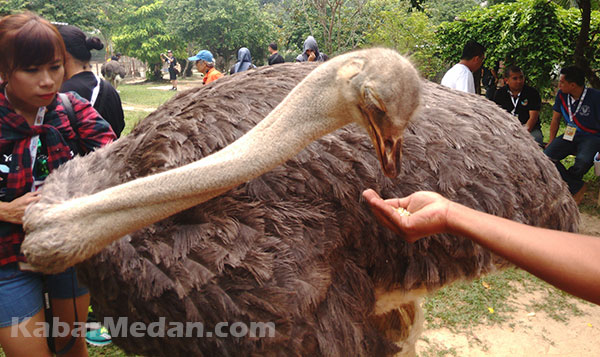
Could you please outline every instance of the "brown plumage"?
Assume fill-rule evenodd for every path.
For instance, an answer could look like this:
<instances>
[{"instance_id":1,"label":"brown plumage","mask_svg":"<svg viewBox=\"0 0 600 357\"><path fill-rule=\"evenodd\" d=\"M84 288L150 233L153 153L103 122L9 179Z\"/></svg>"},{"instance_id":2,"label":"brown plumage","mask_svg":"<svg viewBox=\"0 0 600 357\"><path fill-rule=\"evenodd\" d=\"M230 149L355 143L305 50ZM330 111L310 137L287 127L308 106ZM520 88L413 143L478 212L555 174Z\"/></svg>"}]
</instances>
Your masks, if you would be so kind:
<instances>
[{"instance_id":1,"label":"brown plumage","mask_svg":"<svg viewBox=\"0 0 600 357\"><path fill-rule=\"evenodd\" d=\"M409 245L378 224L361 198L362 189L373 188L385 197L404 196L418 190L433 190L468 206L532 225L575 231L578 224L578 210L556 170L519 123L486 99L446 89L430 82L424 82L421 113L415 117L404 135L402 171L396 180L385 179L366 133L351 125L315 142L286 164L205 203L122 238L79 267L79 275L90 288L95 312L101 317L129 316L129 322L174 321L202 321L206 331L213 331L217 322L273 322L276 326L275 338L154 338L114 337L114 342L128 352L149 355L324 355L328 356L385 355L399 351L388 337L404 337L400 320L415 321L414 305L402 307L375 318L375 289L410 291L422 287L432 290L458 279L475 277L497 269L498 258L465 238L439 234ZM61 201L93 192L127 181L195 161L227 145L262 120L315 65L309 64L281 64L238 74L180 93L149 116L128 135L108 147L71 162L50 177L44 187L44 199Z\"/></svg>"},{"instance_id":2,"label":"brown plumage","mask_svg":"<svg viewBox=\"0 0 600 357\"><path fill-rule=\"evenodd\" d=\"M126 76L127 72L125 68L122 64L115 60L103 64L101 67L101 73L104 78L109 81L114 88L116 88L122 79Z\"/></svg>"}]
</instances>

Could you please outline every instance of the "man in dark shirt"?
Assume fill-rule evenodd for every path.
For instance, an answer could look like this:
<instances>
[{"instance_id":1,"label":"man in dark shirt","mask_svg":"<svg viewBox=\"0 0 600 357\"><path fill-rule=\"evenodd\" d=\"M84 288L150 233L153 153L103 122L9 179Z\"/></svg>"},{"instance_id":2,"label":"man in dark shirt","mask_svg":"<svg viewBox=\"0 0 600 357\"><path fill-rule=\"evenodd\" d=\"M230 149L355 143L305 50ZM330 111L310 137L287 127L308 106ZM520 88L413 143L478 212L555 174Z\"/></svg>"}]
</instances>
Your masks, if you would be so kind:
<instances>
[{"instance_id":1,"label":"man in dark shirt","mask_svg":"<svg viewBox=\"0 0 600 357\"><path fill-rule=\"evenodd\" d=\"M559 84L559 90L556 96L553 108L553 114L549 134L549 142L544 152L555 164L561 176L567 184L577 203L582 199L587 186L583 181L583 177L593 165L595 154L600 151L600 90L585 86L585 76L583 70L575 66L563 67L560 73ZM560 161L568 155L575 155L574 165L566 169ZM561 120L566 124L564 134L557 136Z\"/></svg>"},{"instance_id":2,"label":"man in dark shirt","mask_svg":"<svg viewBox=\"0 0 600 357\"><path fill-rule=\"evenodd\" d=\"M497 90L494 100L498 105L519 119L540 146L543 146L543 136L541 130L539 119L541 104L541 97L536 89L525 84L525 78L522 70L516 66L509 66L505 72L505 86Z\"/></svg>"},{"instance_id":3,"label":"man in dark shirt","mask_svg":"<svg viewBox=\"0 0 600 357\"><path fill-rule=\"evenodd\" d=\"M268 50L271 54L268 59L268 65L272 65L285 62L284 59L278 52L276 43L270 43L268 47Z\"/></svg>"}]
</instances>

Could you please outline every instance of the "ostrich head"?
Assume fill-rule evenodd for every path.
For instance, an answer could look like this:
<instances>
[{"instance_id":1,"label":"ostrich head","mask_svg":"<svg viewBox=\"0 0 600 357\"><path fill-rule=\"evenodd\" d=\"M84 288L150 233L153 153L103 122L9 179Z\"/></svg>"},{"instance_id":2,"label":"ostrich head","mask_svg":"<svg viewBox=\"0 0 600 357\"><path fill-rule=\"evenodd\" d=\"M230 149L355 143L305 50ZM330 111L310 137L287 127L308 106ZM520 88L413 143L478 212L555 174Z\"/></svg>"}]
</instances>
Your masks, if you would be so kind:
<instances>
[{"instance_id":1,"label":"ostrich head","mask_svg":"<svg viewBox=\"0 0 600 357\"><path fill-rule=\"evenodd\" d=\"M350 109L358 109L354 114L354 120L363 126L370 136L384 172L388 177L393 178L397 176L400 168L402 145L402 135L409 121L419 104L420 96L420 80L417 73L407 60L390 50L373 49L361 56L362 51L356 52L356 57L350 57L347 64L340 67L337 74L342 83L346 80L349 85L349 90L345 97Z\"/></svg>"},{"instance_id":2,"label":"ostrich head","mask_svg":"<svg viewBox=\"0 0 600 357\"><path fill-rule=\"evenodd\" d=\"M314 140L347 124L355 122L365 127L371 137L386 175L397 176L401 154L401 141L403 132L419 105L420 91L420 80L417 72L407 60L392 50L377 48L353 52L339 56L319 66L308 76L259 124L235 142L218 152L185 166L125 183L94 194L59 203L42 200L27 209L24 221L26 236L21 248L28 260L28 269L48 272L59 272L92 256L109 244L125 235L208 200L279 165L295 155Z\"/></svg>"}]
</instances>

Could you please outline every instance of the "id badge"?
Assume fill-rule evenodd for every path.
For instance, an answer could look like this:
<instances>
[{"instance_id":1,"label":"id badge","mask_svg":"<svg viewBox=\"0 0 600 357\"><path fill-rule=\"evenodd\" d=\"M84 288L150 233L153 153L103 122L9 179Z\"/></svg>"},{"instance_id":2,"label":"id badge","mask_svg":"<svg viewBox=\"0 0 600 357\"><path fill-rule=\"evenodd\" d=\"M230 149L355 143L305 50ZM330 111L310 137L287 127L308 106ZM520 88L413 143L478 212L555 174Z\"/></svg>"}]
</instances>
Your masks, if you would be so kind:
<instances>
[{"instance_id":1,"label":"id badge","mask_svg":"<svg viewBox=\"0 0 600 357\"><path fill-rule=\"evenodd\" d=\"M576 133L576 127L571 125L568 125L565 130L565 132L563 136L563 139L569 141L573 141L574 137Z\"/></svg>"}]
</instances>

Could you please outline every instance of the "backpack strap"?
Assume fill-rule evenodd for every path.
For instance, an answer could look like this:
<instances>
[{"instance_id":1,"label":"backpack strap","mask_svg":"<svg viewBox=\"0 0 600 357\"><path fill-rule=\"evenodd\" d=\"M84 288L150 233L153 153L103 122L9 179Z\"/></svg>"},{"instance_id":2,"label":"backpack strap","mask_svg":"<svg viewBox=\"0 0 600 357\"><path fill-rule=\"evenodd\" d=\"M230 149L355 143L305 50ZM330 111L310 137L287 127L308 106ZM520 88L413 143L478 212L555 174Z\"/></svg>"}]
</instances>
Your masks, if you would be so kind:
<instances>
[{"instance_id":1,"label":"backpack strap","mask_svg":"<svg viewBox=\"0 0 600 357\"><path fill-rule=\"evenodd\" d=\"M54 318L49 288L48 276L44 275L42 277L42 284L43 304L45 319L48 325L48 335L46 339L49 348L51 352L57 355L62 355L68 353L72 348L77 340L77 337L72 335L67 344L61 349L57 351L53 334L53 326ZM74 273L71 278L72 288L73 304L75 320L73 321L78 321L78 316L76 303Z\"/></svg>"},{"instance_id":2,"label":"backpack strap","mask_svg":"<svg viewBox=\"0 0 600 357\"><path fill-rule=\"evenodd\" d=\"M99 109L103 107L106 97L105 93L106 81L100 78L99 79L99 88L97 97L95 102L93 105L97 112Z\"/></svg>"},{"instance_id":3,"label":"backpack strap","mask_svg":"<svg viewBox=\"0 0 600 357\"><path fill-rule=\"evenodd\" d=\"M66 93L57 93L60 98L63 106L68 117L69 121L71 127L75 133L76 139L80 139L77 130L77 118L75 113L71 102ZM73 151L76 156L82 153L77 142L73 144L68 141L68 145Z\"/></svg>"}]
</instances>

